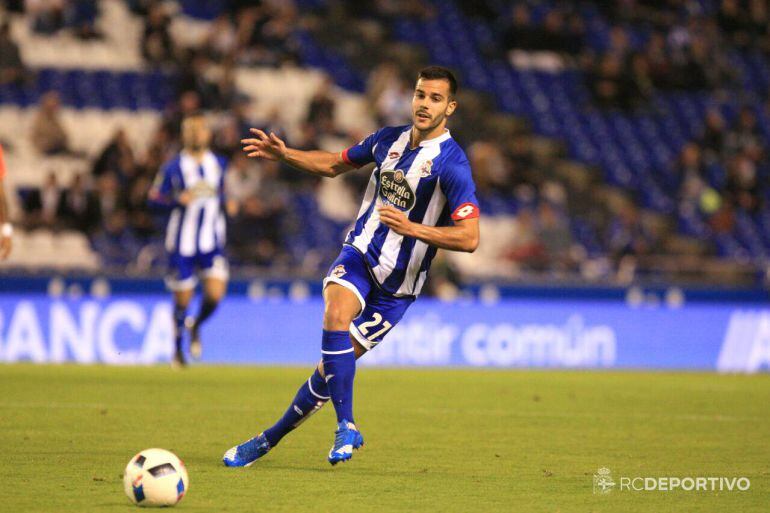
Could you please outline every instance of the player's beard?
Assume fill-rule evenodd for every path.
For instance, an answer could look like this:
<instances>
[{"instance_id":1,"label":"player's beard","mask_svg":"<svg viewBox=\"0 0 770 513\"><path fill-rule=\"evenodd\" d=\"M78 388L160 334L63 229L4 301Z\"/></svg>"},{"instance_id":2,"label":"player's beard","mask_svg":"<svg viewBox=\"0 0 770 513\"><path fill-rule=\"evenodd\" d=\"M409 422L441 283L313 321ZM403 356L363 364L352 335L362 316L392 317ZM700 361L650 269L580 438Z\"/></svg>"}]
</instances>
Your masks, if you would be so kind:
<instances>
[{"instance_id":1,"label":"player's beard","mask_svg":"<svg viewBox=\"0 0 770 513\"><path fill-rule=\"evenodd\" d=\"M432 131L442 124L445 120L447 116L443 113L439 113L436 117L431 119L432 123L427 127L423 129L418 127L419 132L428 133ZM417 125L416 124L413 120L413 124ZM415 114L415 120L417 118Z\"/></svg>"}]
</instances>

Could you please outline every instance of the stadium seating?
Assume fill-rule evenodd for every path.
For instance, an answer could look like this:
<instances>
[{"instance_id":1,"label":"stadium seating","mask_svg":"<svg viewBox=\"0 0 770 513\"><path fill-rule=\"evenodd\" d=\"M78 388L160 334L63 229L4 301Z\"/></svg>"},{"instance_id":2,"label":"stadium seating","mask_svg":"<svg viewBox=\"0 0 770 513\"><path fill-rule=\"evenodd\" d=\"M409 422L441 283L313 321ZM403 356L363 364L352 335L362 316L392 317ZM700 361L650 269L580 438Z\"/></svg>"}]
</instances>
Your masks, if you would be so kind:
<instances>
[{"instance_id":1,"label":"stadium seating","mask_svg":"<svg viewBox=\"0 0 770 513\"><path fill-rule=\"evenodd\" d=\"M599 110L592 106L584 75L577 69L546 71L518 69L507 62L485 60L480 50L493 44L494 27L463 15L452 0L440 2L436 18L426 21L402 19L395 24L394 34L406 42L426 46L432 61L461 70L470 87L494 95L501 109L529 119L536 132L565 141L571 157L587 164L601 166L607 183L636 193L644 207L668 215L678 217L682 233L708 240L712 233L697 213L680 214L676 207L676 193L679 183L671 164L687 141L697 139L703 131L706 111L711 106L720 107L727 120L736 117L739 99L718 100L706 92L656 93L652 107L641 114ZM742 213L738 215L737 234L721 234L716 245L720 255L730 257L738 253L747 254L758 263L763 262L770 247L760 235L763 227L758 219ZM758 51L746 52L734 51L731 55L731 62L741 74L744 88L762 98L770 83L770 66ZM585 5L581 12L589 29L587 39L598 50L609 39L609 25L592 5ZM763 135L770 141L770 118L759 103L754 108ZM724 179L725 172L718 166L709 175L712 186ZM497 2L500 17L506 16L510 7L504 2ZM573 234L582 240L585 227L579 228L573 223ZM715 8L708 2L701 2L704 12L713 14ZM541 12L549 7L549 1L539 4ZM766 184L764 195L770 197L770 188ZM634 33L638 40L644 34Z\"/></svg>"},{"instance_id":2,"label":"stadium seating","mask_svg":"<svg viewBox=\"0 0 770 513\"><path fill-rule=\"evenodd\" d=\"M535 134L563 142L569 159L599 169L606 185L629 192L644 210L670 218L679 235L714 244L720 256L745 258L761 264L768 256L770 240L767 208L753 215L738 211L734 231L715 235L701 212L680 206L677 194L681 179L673 164L685 143L701 136L707 110L717 108L730 123L747 102L756 114L760 132L770 141L770 120L761 100L770 85L770 65L758 51L730 50L730 63L741 75L745 98L718 98L711 92L655 92L649 109L633 112L597 109L588 87L585 72L568 63L547 67L511 65L500 45L495 26L483 19L465 16L454 1L433 1L435 18L399 17L392 21L391 34L400 41L425 49L431 61L458 69L469 88L492 96L501 110L528 121ZM59 157L47 160L44 169L27 141L14 137L14 147L8 153L9 167L19 170L10 180L15 187L40 185L49 170L55 168L62 182L84 170L118 127L124 127L137 150L144 151L164 109L174 97L174 74L143 66L139 44L143 22L120 0L101 1L96 26L118 24L126 30L104 31L108 38L85 42L65 33L43 37L32 32L23 19L13 19L13 33L26 63L36 71L31 87L0 86L0 137L9 141L21 129L27 132L37 99L46 91L58 90L64 106L63 117L73 137L72 146L87 157ZM235 78L239 90L252 96L250 107L254 119L268 120L278 108L288 134L297 134L309 100L323 79L322 69L344 89L336 93L338 127L360 135L373 127L366 100L359 94L364 88L363 72L350 64L336 49L319 44L311 32L299 27L294 35L302 68L284 67L276 69L240 67ZM182 46L195 46L205 37L209 21L222 14L221 2L183 0L171 23L171 33ZM309 223L288 243L290 252L299 258L315 240L320 246L328 243L325 235L345 228L325 216L314 195L292 197L293 209L315 215L320 221ZM586 43L599 52L608 45L611 26L595 6L587 4L578 8L587 30ZM592 256L607 253L605 238L593 221L574 215L570 219L571 234ZM480 198L485 211L511 217L518 209L515 198L489 196ZM720 162L707 164L707 181L717 189L725 187L726 170ZM323 0L304 0L295 2L300 9L318 9L328 4ZM554 4L539 1L532 16L541 19ZM629 33L635 45L646 38L645 31L632 26ZM508 16L508 2L489 2L501 17ZM705 13L714 13L713 2L699 2ZM769 173L765 165L759 172L765 181ZM770 200L770 190L765 184L762 195Z\"/></svg>"}]
</instances>

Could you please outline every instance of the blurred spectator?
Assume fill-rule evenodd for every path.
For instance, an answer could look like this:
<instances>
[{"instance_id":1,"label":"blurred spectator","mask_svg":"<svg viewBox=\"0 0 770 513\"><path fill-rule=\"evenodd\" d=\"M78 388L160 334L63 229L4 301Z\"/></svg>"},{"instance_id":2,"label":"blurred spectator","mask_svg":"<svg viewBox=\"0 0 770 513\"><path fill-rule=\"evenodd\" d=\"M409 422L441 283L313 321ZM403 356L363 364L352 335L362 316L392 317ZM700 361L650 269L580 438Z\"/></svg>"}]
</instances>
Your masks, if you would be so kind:
<instances>
[{"instance_id":1,"label":"blurred spectator","mask_svg":"<svg viewBox=\"0 0 770 513\"><path fill-rule=\"evenodd\" d=\"M147 208L147 196L152 183L149 177L139 175L130 184L124 200L126 210L129 220L129 224L133 234L143 241L149 240L155 232L156 229L154 220Z\"/></svg>"},{"instance_id":2,"label":"blurred spectator","mask_svg":"<svg viewBox=\"0 0 770 513\"><path fill-rule=\"evenodd\" d=\"M728 234L732 233L735 227L735 210L729 202L721 202L715 212L708 219L708 223L712 230L717 234Z\"/></svg>"},{"instance_id":3,"label":"blurred spectator","mask_svg":"<svg viewBox=\"0 0 770 513\"><path fill-rule=\"evenodd\" d=\"M240 184L254 188L248 195L234 194L240 201L238 212L232 219L229 234L230 245L235 253L245 262L261 266L269 265L273 261L283 242L283 221L289 201L289 191L286 185L279 180L280 165L273 161L264 161L258 169L257 180L253 180L245 175L250 172L247 165L242 163L237 164L238 176L227 183L229 188Z\"/></svg>"},{"instance_id":4,"label":"blurred spectator","mask_svg":"<svg viewBox=\"0 0 770 513\"><path fill-rule=\"evenodd\" d=\"M297 25L297 14L292 2L277 2L272 5L274 10L270 13L270 18L264 25L262 29L262 34L264 41L265 48L274 56L272 59L274 65L280 65L288 62L292 62L296 61L293 35Z\"/></svg>"},{"instance_id":5,"label":"blurred spectator","mask_svg":"<svg viewBox=\"0 0 770 513\"><path fill-rule=\"evenodd\" d=\"M260 165L258 161L249 161L242 152L238 152L233 156L225 175L225 195L228 200L226 208L229 215L236 216L241 205L248 197L255 195L259 191L261 179L260 180L261 173L259 170Z\"/></svg>"},{"instance_id":6,"label":"blurred spectator","mask_svg":"<svg viewBox=\"0 0 770 513\"><path fill-rule=\"evenodd\" d=\"M545 260L542 265L557 269L574 268L573 239L567 218L564 214L559 212L547 201L542 201L538 207L537 228L537 237L542 248L542 255Z\"/></svg>"},{"instance_id":7,"label":"blurred spectator","mask_svg":"<svg viewBox=\"0 0 770 513\"><path fill-rule=\"evenodd\" d=\"M201 100L199 94L193 90L186 90L181 93L177 102L169 106L164 114L163 128L169 135L169 137L175 141L179 141L180 133L181 121L187 116L201 109Z\"/></svg>"},{"instance_id":8,"label":"blurred spectator","mask_svg":"<svg viewBox=\"0 0 770 513\"><path fill-rule=\"evenodd\" d=\"M204 44L210 58L219 60L232 58L237 49L237 35L234 27L228 15L220 15L211 25Z\"/></svg>"},{"instance_id":9,"label":"blurred spectator","mask_svg":"<svg viewBox=\"0 0 770 513\"><path fill-rule=\"evenodd\" d=\"M536 48L540 35L533 25L531 19L531 14L528 6L524 3L518 3L513 8L511 12L511 21L503 36L504 45L508 49L518 49L531 50Z\"/></svg>"},{"instance_id":10,"label":"blurred spectator","mask_svg":"<svg viewBox=\"0 0 770 513\"><path fill-rule=\"evenodd\" d=\"M507 49L516 49L542 51L548 51L565 54L578 54L583 46L584 27L580 18L571 14L567 9L560 7L555 7L548 10L542 20L542 24L536 25L533 21L529 9L526 5L521 4L513 7L510 25L505 29L504 38Z\"/></svg>"},{"instance_id":11,"label":"blurred spectator","mask_svg":"<svg viewBox=\"0 0 770 513\"><path fill-rule=\"evenodd\" d=\"M396 77L381 93L376 102L376 112L378 120L382 125L391 126L397 126L410 123L412 114L411 101L413 94L413 85L400 77Z\"/></svg>"},{"instance_id":12,"label":"blurred spectator","mask_svg":"<svg viewBox=\"0 0 770 513\"><path fill-rule=\"evenodd\" d=\"M172 64L175 54L173 42L169 32L170 19L166 11L165 4L159 2L157 3L152 3L149 8L141 43L142 55L147 62L154 65Z\"/></svg>"},{"instance_id":13,"label":"blurred spectator","mask_svg":"<svg viewBox=\"0 0 770 513\"><path fill-rule=\"evenodd\" d=\"M68 188L63 192L61 200L62 201L61 218L63 223L66 227L87 233L91 232L99 218L97 201L92 192L86 187L83 174L75 174Z\"/></svg>"},{"instance_id":14,"label":"blurred spectator","mask_svg":"<svg viewBox=\"0 0 770 513\"><path fill-rule=\"evenodd\" d=\"M600 107L607 108L619 108L628 109L632 107L636 98L634 85L626 71L624 71L621 58L614 54L605 54L592 74L591 88L595 98Z\"/></svg>"},{"instance_id":15,"label":"blurred spectator","mask_svg":"<svg viewBox=\"0 0 770 513\"><path fill-rule=\"evenodd\" d=\"M27 195L24 206L25 216L25 224L30 228L46 228L50 229L57 228L59 223L59 219L63 210L63 203L62 199L63 193L60 187L55 173L50 171L44 184L40 189L34 189Z\"/></svg>"},{"instance_id":16,"label":"blurred spectator","mask_svg":"<svg viewBox=\"0 0 770 513\"><path fill-rule=\"evenodd\" d=\"M94 163L92 170L92 176L99 177L106 173L116 173L124 176L130 173L129 167L133 166L134 159L133 154L133 150L124 129L118 128L109 142Z\"/></svg>"},{"instance_id":17,"label":"blurred spectator","mask_svg":"<svg viewBox=\"0 0 770 513\"><path fill-rule=\"evenodd\" d=\"M173 142L173 137L165 124L161 124L151 138L150 145L146 152L144 158L139 160L138 164L141 168L141 174L145 176L151 177L155 176L157 172L165 161L169 160L169 156Z\"/></svg>"},{"instance_id":18,"label":"blurred spectator","mask_svg":"<svg viewBox=\"0 0 770 513\"><path fill-rule=\"evenodd\" d=\"M292 42L290 37L294 24L294 13L291 8L281 7L280 3L271 4L267 2L252 2L249 6L241 9L236 13L235 20L239 51L238 60L243 64L254 65L275 66L281 63L291 52L289 46Z\"/></svg>"},{"instance_id":19,"label":"blurred spectator","mask_svg":"<svg viewBox=\"0 0 770 513\"><path fill-rule=\"evenodd\" d=\"M226 111L235 109L238 104L243 104L247 102L249 98L238 90L236 82L236 72L234 66L229 63L221 67L219 75L215 83L215 94L212 109Z\"/></svg>"},{"instance_id":20,"label":"blurred spectator","mask_svg":"<svg viewBox=\"0 0 770 513\"><path fill-rule=\"evenodd\" d=\"M34 118L32 128L31 137L33 146L42 153L48 155L55 155L69 152L68 141L68 137L60 118L60 102L58 93L51 91L41 97L39 109Z\"/></svg>"},{"instance_id":21,"label":"blurred spectator","mask_svg":"<svg viewBox=\"0 0 770 513\"><path fill-rule=\"evenodd\" d=\"M510 185L511 179L508 166L501 149L498 144L488 141L476 141L468 148L469 160L476 176L477 183L480 183L479 188L483 191L497 191L501 193L509 192L511 189Z\"/></svg>"},{"instance_id":22,"label":"blurred spectator","mask_svg":"<svg viewBox=\"0 0 770 513\"><path fill-rule=\"evenodd\" d=\"M457 0L457 2L464 15L471 17L479 17L488 22L492 22L497 18L498 14L497 14L493 0Z\"/></svg>"},{"instance_id":23,"label":"blurred spectator","mask_svg":"<svg viewBox=\"0 0 770 513\"><path fill-rule=\"evenodd\" d=\"M102 37L101 33L96 30L95 23L98 13L98 4L97 0L76 0L72 1L68 1L65 10L65 21L68 26L72 28L75 34L78 38L86 40L91 39L98 39Z\"/></svg>"},{"instance_id":24,"label":"blurred spectator","mask_svg":"<svg viewBox=\"0 0 770 513\"><path fill-rule=\"evenodd\" d=\"M721 155L723 151L725 142L725 124L722 116L716 109L711 109L706 113L705 127L703 135L701 139L701 144L707 157L712 161L718 159Z\"/></svg>"},{"instance_id":25,"label":"blurred spectator","mask_svg":"<svg viewBox=\"0 0 770 513\"><path fill-rule=\"evenodd\" d=\"M668 56L668 51L665 36L659 32L653 32L647 41L644 50L644 54L647 62L650 75L650 79L655 87L660 88L665 88L670 87L669 75L671 71L671 65Z\"/></svg>"},{"instance_id":26,"label":"blurred spectator","mask_svg":"<svg viewBox=\"0 0 770 513\"><path fill-rule=\"evenodd\" d=\"M127 5L132 13L138 16L146 17L149 11L151 6L157 3L157 0L126 0Z\"/></svg>"},{"instance_id":27,"label":"blurred spectator","mask_svg":"<svg viewBox=\"0 0 770 513\"><path fill-rule=\"evenodd\" d=\"M378 124L393 126L409 123L411 119L411 98L413 94L413 86L402 77L400 69L396 63L390 61L386 61L372 69L367 82L367 95L376 115Z\"/></svg>"},{"instance_id":28,"label":"blurred spectator","mask_svg":"<svg viewBox=\"0 0 770 513\"><path fill-rule=\"evenodd\" d=\"M507 254L507 258L531 268L542 269L543 265L544 247L539 237L534 214L530 208L524 208L519 211L514 220L514 229Z\"/></svg>"},{"instance_id":29,"label":"blurred spectator","mask_svg":"<svg viewBox=\"0 0 770 513\"><path fill-rule=\"evenodd\" d=\"M48 35L52 34L64 27L64 16L65 0L25 0L25 11L31 22L32 29L36 32L41 34Z\"/></svg>"},{"instance_id":30,"label":"blurred spectator","mask_svg":"<svg viewBox=\"0 0 770 513\"><path fill-rule=\"evenodd\" d=\"M97 179L96 195L98 207L99 220L108 219L113 213L125 209L124 201L120 194L119 183L116 177L111 173L106 173Z\"/></svg>"},{"instance_id":31,"label":"blurred spectator","mask_svg":"<svg viewBox=\"0 0 770 513\"><path fill-rule=\"evenodd\" d=\"M333 125L335 118L335 111L336 105L331 93L333 83L329 77L325 76L315 93L311 98L308 108L306 121L315 127L317 131L324 132Z\"/></svg>"},{"instance_id":32,"label":"blurred spectator","mask_svg":"<svg viewBox=\"0 0 770 513\"><path fill-rule=\"evenodd\" d=\"M219 101L217 84L213 81L213 68L210 61L203 52L194 51L190 57L189 62L186 62L181 68L181 75L179 79L178 89L180 93L194 92L198 96L201 108L208 109L212 109L218 106Z\"/></svg>"},{"instance_id":33,"label":"blurred spectator","mask_svg":"<svg viewBox=\"0 0 770 513\"><path fill-rule=\"evenodd\" d=\"M739 46L744 46L748 44L750 40L750 19L748 13L742 9L739 0L721 0L717 16L718 23L722 31L726 33L733 43Z\"/></svg>"},{"instance_id":34,"label":"blurred spectator","mask_svg":"<svg viewBox=\"0 0 770 513\"><path fill-rule=\"evenodd\" d=\"M219 119L214 125L212 148L215 153L231 157L241 153L241 146L240 141L243 136L237 119L231 116L226 116Z\"/></svg>"},{"instance_id":35,"label":"blurred spectator","mask_svg":"<svg viewBox=\"0 0 770 513\"><path fill-rule=\"evenodd\" d=\"M679 188L679 197L682 207L687 209L694 210L703 209L704 199L713 194L714 192L706 181L706 172L702 157L701 149L696 143L692 142L685 145L676 164L676 179L680 185Z\"/></svg>"},{"instance_id":36,"label":"blurred spectator","mask_svg":"<svg viewBox=\"0 0 770 513\"><path fill-rule=\"evenodd\" d=\"M13 84L22 85L25 79L26 73L21 57L18 45L12 40L10 30L10 24L6 22L0 25L0 86L8 84Z\"/></svg>"},{"instance_id":37,"label":"blurred spectator","mask_svg":"<svg viewBox=\"0 0 770 513\"><path fill-rule=\"evenodd\" d=\"M132 262L140 249L140 244L129 228L128 218L126 212L118 209L107 216L101 228L92 238L92 245L98 251L106 265L115 266L126 266Z\"/></svg>"},{"instance_id":38,"label":"blurred spectator","mask_svg":"<svg viewBox=\"0 0 770 513\"><path fill-rule=\"evenodd\" d=\"M696 143L690 142L684 146L680 155L679 166L678 173L681 181L685 181L689 178L703 178L705 174L704 165L702 161L702 156L700 148Z\"/></svg>"},{"instance_id":39,"label":"blurred spectator","mask_svg":"<svg viewBox=\"0 0 770 513\"><path fill-rule=\"evenodd\" d=\"M636 256L650 254L654 248L655 242L653 238L642 223L640 214L636 206L629 203L624 203L615 217L609 225L607 234L608 246L611 256L617 260L627 255Z\"/></svg>"},{"instance_id":40,"label":"blurred spectator","mask_svg":"<svg viewBox=\"0 0 770 513\"><path fill-rule=\"evenodd\" d=\"M725 144L725 148L728 154L735 154L744 151L750 151L763 148L762 138L757 125L756 117L750 108L744 107L740 113L736 125L727 132Z\"/></svg>"},{"instance_id":41,"label":"blurred spectator","mask_svg":"<svg viewBox=\"0 0 770 513\"><path fill-rule=\"evenodd\" d=\"M58 221L63 209L63 193L60 188L55 174L51 171L44 186L40 191L41 205L41 221L44 226L49 228L53 228L57 226Z\"/></svg>"},{"instance_id":42,"label":"blurred spectator","mask_svg":"<svg viewBox=\"0 0 770 513\"><path fill-rule=\"evenodd\" d=\"M728 164L728 171L726 188L727 196L731 203L749 213L757 213L761 204L760 199L759 182L758 184L756 164L744 154L740 154L731 158Z\"/></svg>"}]
</instances>

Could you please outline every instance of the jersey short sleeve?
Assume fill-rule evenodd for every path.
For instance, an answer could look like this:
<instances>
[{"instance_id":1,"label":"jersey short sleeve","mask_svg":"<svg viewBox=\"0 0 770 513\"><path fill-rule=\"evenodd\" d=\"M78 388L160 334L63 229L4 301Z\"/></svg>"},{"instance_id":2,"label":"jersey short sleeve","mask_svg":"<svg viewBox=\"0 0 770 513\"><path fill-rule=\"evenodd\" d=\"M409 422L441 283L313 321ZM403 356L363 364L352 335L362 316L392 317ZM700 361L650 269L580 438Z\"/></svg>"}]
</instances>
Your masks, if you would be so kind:
<instances>
[{"instance_id":1,"label":"jersey short sleeve","mask_svg":"<svg viewBox=\"0 0 770 513\"><path fill-rule=\"evenodd\" d=\"M374 148L382 136L384 129L380 129L367 137L357 144L345 149L342 153L342 158L347 164L358 168L375 161L374 152Z\"/></svg>"},{"instance_id":2,"label":"jersey short sleeve","mask_svg":"<svg viewBox=\"0 0 770 513\"><path fill-rule=\"evenodd\" d=\"M447 199L447 204L453 221L475 218L479 217L480 213L470 166L467 160L463 159L462 161L454 162L448 164L441 176L440 183L441 189Z\"/></svg>"},{"instance_id":3,"label":"jersey short sleeve","mask_svg":"<svg viewBox=\"0 0 770 513\"><path fill-rule=\"evenodd\" d=\"M178 171L178 160L176 159L165 164L161 169L148 195L150 202L155 204L164 205L174 204L175 190L174 178Z\"/></svg>"},{"instance_id":4,"label":"jersey short sleeve","mask_svg":"<svg viewBox=\"0 0 770 513\"><path fill-rule=\"evenodd\" d=\"M0 179L4 178L6 173L3 150L2 145L0 145Z\"/></svg>"}]
</instances>

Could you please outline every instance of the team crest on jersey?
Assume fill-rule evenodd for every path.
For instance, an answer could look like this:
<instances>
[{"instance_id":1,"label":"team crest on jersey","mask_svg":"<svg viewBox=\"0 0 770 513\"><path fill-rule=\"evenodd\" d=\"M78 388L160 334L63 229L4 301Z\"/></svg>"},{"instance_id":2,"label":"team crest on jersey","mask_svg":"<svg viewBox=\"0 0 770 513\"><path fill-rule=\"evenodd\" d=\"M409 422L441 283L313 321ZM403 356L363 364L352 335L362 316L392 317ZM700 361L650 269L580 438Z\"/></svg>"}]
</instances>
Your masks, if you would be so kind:
<instances>
[{"instance_id":1,"label":"team crest on jersey","mask_svg":"<svg viewBox=\"0 0 770 513\"><path fill-rule=\"evenodd\" d=\"M416 196L405 177L405 173L401 170L389 171L380 172L380 195L384 202L404 211L410 210L415 206Z\"/></svg>"},{"instance_id":2,"label":"team crest on jersey","mask_svg":"<svg viewBox=\"0 0 770 513\"><path fill-rule=\"evenodd\" d=\"M332 271L331 274L333 277L340 278L346 274L346 271L344 265L340 264L341 265L337 265Z\"/></svg>"},{"instance_id":3,"label":"team crest on jersey","mask_svg":"<svg viewBox=\"0 0 770 513\"><path fill-rule=\"evenodd\" d=\"M391 159L397 159L399 158L401 154L399 152L393 151L388 154L388 158Z\"/></svg>"},{"instance_id":4,"label":"team crest on jersey","mask_svg":"<svg viewBox=\"0 0 770 513\"><path fill-rule=\"evenodd\" d=\"M419 175L422 179L423 178L430 176L432 172L432 160L427 160L420 166L419 171Z\"/></svg>"}]
</instances>

